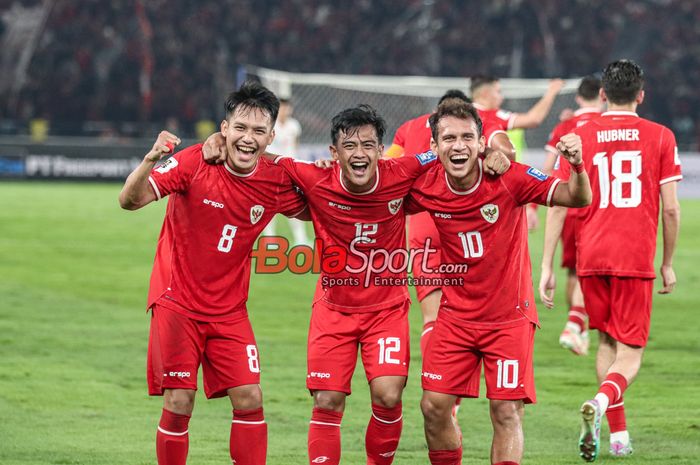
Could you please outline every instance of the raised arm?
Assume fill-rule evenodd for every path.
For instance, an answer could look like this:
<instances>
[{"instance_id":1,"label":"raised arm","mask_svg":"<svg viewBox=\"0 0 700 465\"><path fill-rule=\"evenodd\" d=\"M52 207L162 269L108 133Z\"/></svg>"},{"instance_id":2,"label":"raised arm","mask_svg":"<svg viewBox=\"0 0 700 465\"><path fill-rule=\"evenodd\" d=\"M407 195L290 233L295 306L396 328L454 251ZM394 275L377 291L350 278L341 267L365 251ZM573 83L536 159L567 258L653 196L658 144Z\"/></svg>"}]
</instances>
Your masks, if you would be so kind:
<instances>
[{"instance_id":1,"label":"raised arm","mask_svg":"<svg viewBox=\"0 0 700 465\"><path fill-rule=\"evenodd\" d=\"M584 168L582 157L582 145L580 137L576 134L572 133L563 136L557 144L557 149L562 157L566 159L571 165L571 173L568 182L562 182L556 187L552 200L552 205L571 207L583 207L591 204L592 194L589 178Z\"/></svg>"},{"instance_id":2,"label":"raised arm","mask_svg":"<svg viewBox=\"0 0 700 465\"><path fill-rule=\"evenodd\" d=\"M163 130L159 135L150 151L145 155L143 160L127 178L119 196L119 201L121 208L129 210L136 210L158 199L149 184L148 178L155 165L163 156L172 152L173 148L181 142L179 138L171 133Z\"/></svg>"},{"instance_id":3,"label":"raised arm","mask_svg":"<svg viewBox=\"0 0 700 465\"><path fill-rule=\"evenodd\" d=\"M513 128L534 128L540 126L550 111L556 97L564 86L564 81L560 79L554 79L550 81L547 91L541 99L537 102L525 113L520 113L516 114L513 124Z\"/></svg>"},{"instance_id":4,"label":"raised arm","mask_svg":"<svg viewBox=\"0 0 700 465\"><path fill-rule=\"evenodd\" d=\"M659 294L667 294L672 292L676 283L676 277L672 266L674 254L680 226L680 207L677 196L677 182L668 182L661 185L660 190L662 205L662 223L663 245L663 259L660 271L663 281L663 288L659 290Z\"/></svg>"}]
</instances>

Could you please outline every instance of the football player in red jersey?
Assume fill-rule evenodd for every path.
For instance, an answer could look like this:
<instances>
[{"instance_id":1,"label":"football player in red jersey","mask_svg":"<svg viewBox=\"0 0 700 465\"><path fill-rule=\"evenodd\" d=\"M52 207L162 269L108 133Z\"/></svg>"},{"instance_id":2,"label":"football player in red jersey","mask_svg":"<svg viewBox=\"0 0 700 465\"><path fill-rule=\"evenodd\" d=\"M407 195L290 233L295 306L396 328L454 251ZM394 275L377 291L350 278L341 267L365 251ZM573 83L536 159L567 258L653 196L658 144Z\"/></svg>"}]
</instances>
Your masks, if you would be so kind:
<instances>
[{"instance_id":1,"label":"football player in red jersey","mask_svg":"<svg viewBox=\"0 0 700 465\"><path fill-rule=\"evenodd\" d=\"M416 181L408 198L408 210L427 210L434 220L440 235L444 264L468 266L467 271L459 275L461 283L445 287L437 320L423 360L422 381L424 393L421 403L431 464L454 465L461 463L462 449L461 437L452 420L451 412L457 397L478 397L481 366L483 362L494 433L491 454L492 464L519 464L523 451L522 417L524 413L523 404L536 401L532 365L534 333L538 321L533 294L526 225L523 219L525 205L529 202L580 207L590 203L590 187L587 176L581 165L580 139L574 135L564 137L558 146L568 161L577 166L569 182L563 183L525 165L514 163L500 178L486 174L477 155L484 147L480 118L473 107L462 102L445 102L431 118L432 137L431 146L442 162L432 167Z\"/></svg>"},{"instance_id":2,"label":"football player in red jersey","mask_svg":"<svg viewBox=\"0 0 700 465\"><path fill-rule=\"evenodd\" d=\"M561 207L553 207L548 210L547 215L566 215L562 232L562 267L567 269L567 278L566 297L569 310L567 322L559 338L560 345L578 355L587 355L589 344L588 326L583 297L576 274L576 217L579 212L575 209L568 209ZM557 125L552 132L545 147L546 157L543 171L547 174L552 174L555 167L559 168L558 153L555 146L562 136L591 120L600 116L602 104L599 93L600 87L600 79L595 76L586 76L581 81L577 90L576 101L579 107L570 118ZM539 282L540 295L548 293L552 283ZM549 228L545 228L546 233L560 235ZM544 255L553 257L553 251L544 251ZM547 273L553 280L555 274ZM542 264L551 267L552 263ZM555 177L560 175L554 172Z\"/></svg>"},{"instance_id":3,"label":"football player in red jersey","mask_svg":"<svg viewBox=\"0 0 700 465\"><path fill-rule=\"evenodd\" d=\"M403 123L396 132L392 145L387 151L385 155L392 158L404 155L410 155L430 150L431 131L429 121L431 113L427 113ZM427 212L421 212L414 215L410 215L408 221L409 248L420 249L429 238L432 246L437 250L428 256L428 267L434 269L441 264L440 239L432 219ZM423 318L423 328L420 341L421 353L423 353L430 337L437 315L442 293L440 286L426 285L416 285L416 294L421 306ZM514 161L515 155L514 149L505 131L493 125L487 125L484 129L487 147L497 150L505 154L509 159ZM468 103L472 101L461 91L454 89L448 91L440 98L438 105L446 101L458 100ZM414 277L419 279L424 276L421 264L422 258L420 254L413 263L412 273Z\"/></svg>"},{"instance_id":4,"label":"football player in red jersey","mask_svg":"<svg viewBox=\"0 0 700 465\"><path fill-rule=\"evenodd\" d=\"M163 395L164 403L156 439L158 465L182 465L186 463L188 448L188 424L194 405L198 368L202 365L205 395L209 398L228 396L234 409L230 438L230 456L235 463L261 465L266 462L267 430L263 414L258 350L246 310L250 271L250 255L254 241L276 212L292 216L305 209L305 204L282 168L260 156L271 141L280 101L260 84L248 82L226 100L226 117L220 125L225 139L226 163L216 166L203 162L201 144L186 148L160 165L155 164L181 140L169 133L162 132L142 162L128 177L119 198L122 208L134 210L169 195L169 201L157 248L149 292L148 307L152 313L147 368L149 395Z\"/></svg>"},{"instance_id":5,"label":"football player in red jersey","mask_svg":"<svg viewBox=\"0 0 700 465\"><path fill-rule=\"evenodd\" d=\"M638 373L649 332L654 278L654 260L661 198L663 227L663 259L660 271L663 282L660 294L671 293L677 281L672 265L680 223L680 208L677 197L677 182L683 178L674 135L668 128L638 116L635 109L644 101L643 72L638 65L628 59L609 63L603 71L601 96L607 103L607 112L574 131L582 137L585 166L591 174L593 193L592 205L580 213L577 268L591 327L600 333L596 367L600 386L595 398L584 402L581 408L582 428L579 443L581 458L593 462L599 454L601 417L606 414L611 431L610 452L616 456L630 455L632 448L626 426L623 393ZM548 234L545 239L555 242L558 238ZM560 230L561 224L553 224L553 230ZM545 256L542 263L551 262L551 258ZM551 273L551 269L545 266L542 271ZM543 281L548 282L549 276L543 276Z\"/></svg>"}]
</instances>

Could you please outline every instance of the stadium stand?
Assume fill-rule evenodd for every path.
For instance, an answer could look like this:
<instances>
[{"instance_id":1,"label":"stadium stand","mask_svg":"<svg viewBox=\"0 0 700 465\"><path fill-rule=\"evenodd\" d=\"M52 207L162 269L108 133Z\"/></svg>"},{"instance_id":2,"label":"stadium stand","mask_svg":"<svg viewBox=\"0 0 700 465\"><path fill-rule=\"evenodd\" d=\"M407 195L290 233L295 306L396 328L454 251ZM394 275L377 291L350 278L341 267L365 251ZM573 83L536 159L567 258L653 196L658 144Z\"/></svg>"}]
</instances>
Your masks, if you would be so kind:
<instances>
[{"instance_id":1,"label":"stadium stand","mask_svg":"<svg viewBox=\"0 0 700 465\"><path fill-rule=\"evenodd\" d=\"M637 60L647 71L648 100L641 113L673 128L682 149L697 150L700 130L700 96L695 91L700 85L700 33L700 3L692 0L533 0L489 2L449 0L437 2L418 0L395 2L390 0L339 2L328 0L294 0L286 2L267 0L205 0L194 2L183 0L58 1L0 0L1 63L0 84L0 134L26 132L30 119L41 118L49 121L51 134L82 135L138 135L154 133L144 122L162 122L176 114L183 135L194 135L197 121L218 118L220 97L232 88L239 65L249 64L297 72L447 76L467 76L479 73L521 78L574 77L598 71L608 61L623 56ZM459 9L465 10L465 16L452 14Z\"/></svg>"}]
</instances>

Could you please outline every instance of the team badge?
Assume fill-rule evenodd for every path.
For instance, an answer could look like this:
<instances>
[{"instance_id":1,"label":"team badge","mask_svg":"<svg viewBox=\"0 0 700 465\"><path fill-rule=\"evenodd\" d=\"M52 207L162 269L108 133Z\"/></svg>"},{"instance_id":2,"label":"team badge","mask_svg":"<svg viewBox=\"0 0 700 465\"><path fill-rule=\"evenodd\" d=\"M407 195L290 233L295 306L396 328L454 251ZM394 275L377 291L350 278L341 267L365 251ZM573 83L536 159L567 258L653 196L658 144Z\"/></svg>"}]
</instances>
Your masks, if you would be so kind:
<instances>
[{"instance_id":1,"label":"team badge","mask_svg":"<svg viewBox=\"0 0 700 465\"><path fill-rule=\"evenodd\" d=\"M255 225L262 218L264 211L264 207L260 205L256 205L251 208L250 212L250 216L251 224Z\"/></svg>"},{"instance_id":2,"label":"team badge","mask_svg":"<svg viewBox=\"0 0 700 465\"><path fill-rule=\"evenodd\" d=\"M489 223L494 224L498 220L499 214L499 210L497 205L493 204L487 204L482 206L480 211L484 219Z\"/></svg>"},{"instance_id":3,"label":"team badge","mask_svg":"<svg viewBox=\"0 0 700 465\"><path fill-rule=\"evenodd\" d=\"M388 204L388 208L391 214L394 215L398 212L401 207L403 202L402 198L398 199L396 199L389 202Z\"/></svg>"}]
</instances>

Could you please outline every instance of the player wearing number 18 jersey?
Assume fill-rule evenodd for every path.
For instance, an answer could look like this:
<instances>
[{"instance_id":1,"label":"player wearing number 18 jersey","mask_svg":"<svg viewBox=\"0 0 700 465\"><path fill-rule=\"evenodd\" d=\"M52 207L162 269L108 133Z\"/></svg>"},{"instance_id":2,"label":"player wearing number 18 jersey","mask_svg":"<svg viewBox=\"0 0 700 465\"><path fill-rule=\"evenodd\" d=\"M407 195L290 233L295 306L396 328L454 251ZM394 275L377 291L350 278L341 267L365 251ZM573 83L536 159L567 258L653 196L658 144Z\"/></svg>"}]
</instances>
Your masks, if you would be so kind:
<instances>
[{"instance_id":1,"label":"player wearing number 18 jersey","mask_svg":"<svg viewBox=\"0 0 700 465\"><path fill-rule=\"evenodd\" d=\"M532 356L535 327L538 323L533 294L524 209L528 201L548 205L582 206L590 202L590 188L585 172L579 169L568 184L547 176L533 168L515 163L499 178L487 175L476 155L484 146L480 119L475 108L462 102L445 102L431 117L432 149L438 153L441 163L433 167L419 178L411 191L407 208L427 210L434 220L441 239L444 263L465 266L462 285L445 286L437 321L424 355L422 375L424 394L421 402L431 463L445 465L461 464L461 438L451 419L451 411L457 397L478 397L481 366L483 362L494 431L492 458L493 463L518 463L522 455L522 428L523 402L535 402ZM559 145L572 163L580 164L580 138L568 135Z\"/></svg>"},{"instance_id":2,"label":"player wearing number 18 jersey","mask_svg":"<svg viewBox=\"0 0 700 465\"><path fill-rule=\"evenodd\" d=\"M200 145L187 148L152 170L154 164L180 140L166 132L161 133L153 148L127 180L120 196L121 207L133 210L166 196L169 200L155 258L148 301L152 313L148 360L149 395L164 395L164 406L157 434L156 447L159 465L183 465L186 461L188 446L188 423L193 407L199 365L203 367L204 390L208 398L228 395L234 408L230 439L230 455L234 462L263 465L266 459L267 429L263 416L258 351L246 309L250 270L250 255L254 241L276 212L293 215L306 207L284 170L265 159L258 159L270 141L279 103L273 93L258 84L246 83L226 101L226 118L220 126L226 139L227 159L224 165L209 165L204 162Z\"/></svg>"},{"instance_id":3,"label":"player wearing number 18 jersey","mask_svg":"<svg viewBox=\"0 0 700 465\"><path fill-rule=\"evenodd\" d=\"M610 450L613 455L627 455L632 452L624 414L623 394L638 372L649 333L654 273L653 264L656 246L660 199L663 203L663 232L664 246L661 273L663 280L662 294L672 292L676 278L671 264L680 222L680 211L675 188L682 175L674 135L668 128L637 116L636 109L644 98L642 69L630 60L620 60L609 64L603 72L601 97L608 102L608 112L574 131L582 138L585 166L591 174L593 197L591 206L581 212L577 262L577 269L590 319L590 327L600 332L597 365L600 387L595 397L582 405L582 427L579 445L582 458L587 461L596 460L600 445L600 419L606 411L611 432Z\"/></svg>"}]
</instances>

